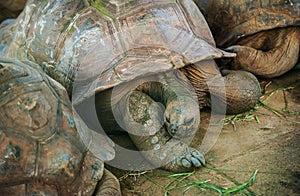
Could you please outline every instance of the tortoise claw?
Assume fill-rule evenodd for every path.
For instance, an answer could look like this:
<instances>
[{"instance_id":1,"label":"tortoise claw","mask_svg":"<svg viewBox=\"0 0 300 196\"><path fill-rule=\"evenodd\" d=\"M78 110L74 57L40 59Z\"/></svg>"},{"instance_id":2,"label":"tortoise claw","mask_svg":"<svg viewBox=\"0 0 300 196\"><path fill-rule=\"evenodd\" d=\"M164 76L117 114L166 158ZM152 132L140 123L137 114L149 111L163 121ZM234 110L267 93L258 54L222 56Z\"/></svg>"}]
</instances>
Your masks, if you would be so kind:
<instances>
[{"instance_id":1,"label":"tortoise claw","mask_svg":"<svg viewBox=\"0 0 300 196\"><path fill-rule=\"evenodd\" d=\"M180 159L179 164L184 167L188 168L195 167L200 167L205 165L205 159L203 155L199 152L197 150L193 150L192 152L180 158L178 159Z\"/></svg>"},{"instance_id":2,"label":"tortoise claw","mask_svg":"<svg viewBox=\"0 0 300 196\"><path fill-rule=\"evenodd\" d=\"M238 48L238 46L230 46L224 49L226 52L236 52L236 51Z\"/></svg>"},{"instance_id":3,"label":"tortoise claw","mask_svg":"<svg viewBox=\"0 0 300 196\"><path fill-rule=\"evenodd\" d=\"M205 158L204 157L199 151L195 150L192 152L192 155L195 157L199 160L200 160L201 164L204 165L205 165L206 161L205 163Z\"/></svg>"}]
</instances>

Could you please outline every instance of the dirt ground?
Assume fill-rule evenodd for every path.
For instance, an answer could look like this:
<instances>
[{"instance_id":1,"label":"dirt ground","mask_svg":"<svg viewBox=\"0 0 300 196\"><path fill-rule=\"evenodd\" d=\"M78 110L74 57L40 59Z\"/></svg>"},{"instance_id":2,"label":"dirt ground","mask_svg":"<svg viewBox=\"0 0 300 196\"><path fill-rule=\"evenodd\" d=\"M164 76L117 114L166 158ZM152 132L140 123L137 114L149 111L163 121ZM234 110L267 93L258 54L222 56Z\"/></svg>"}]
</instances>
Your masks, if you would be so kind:
<instances>
[{"instance_id":1,"label":"dirt ground","mask_svg":"<svg viewBox=\"0 0 300 196\"><path fill-rule=\"evenodd\" d=\"M261 85L265 92L255 110L242 114L234 116L227 116L223 123L222 131L217 141L211 150L205 155L207 162L207 167L189 173L175 174L158 169L150 171L138 172L123 171L114 168L110 168L115 175L119 178L122 188L123 195L185 195L189 196L196 195L222 195L222 193L232 193L238 195L300 195L300 101L300 70L292 70L292 71L278 78L266 80L261 80ZM205 126L200 129L198 135L193 143L194 146L199 148L200 141L205 131ZM209 117L209 113L201 112L202 124L207 124ZM251 183L247 184L252 176Z\"/></svg>"}]
</instances>

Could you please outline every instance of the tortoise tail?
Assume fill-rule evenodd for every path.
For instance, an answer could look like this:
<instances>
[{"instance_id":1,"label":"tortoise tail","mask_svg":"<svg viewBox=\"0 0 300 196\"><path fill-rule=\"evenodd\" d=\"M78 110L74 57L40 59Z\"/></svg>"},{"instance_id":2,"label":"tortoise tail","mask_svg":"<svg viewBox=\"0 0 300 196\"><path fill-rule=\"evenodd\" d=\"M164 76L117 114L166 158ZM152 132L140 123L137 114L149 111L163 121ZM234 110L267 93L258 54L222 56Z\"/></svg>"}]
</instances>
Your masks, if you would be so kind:
<instances>
[{"instance_id":1,"label":"tortoise tail","mask_svg":"<svg viewBox=\"0 0 300 196\"><path fill-rule=\"evenodd\" d=\"M105 168L103 176L100 182L98 183L97 188L94 194L96 196L121 196L121 191L119 182L117 178L110 172L106 169Z\"/></svg>"}]
</instances>

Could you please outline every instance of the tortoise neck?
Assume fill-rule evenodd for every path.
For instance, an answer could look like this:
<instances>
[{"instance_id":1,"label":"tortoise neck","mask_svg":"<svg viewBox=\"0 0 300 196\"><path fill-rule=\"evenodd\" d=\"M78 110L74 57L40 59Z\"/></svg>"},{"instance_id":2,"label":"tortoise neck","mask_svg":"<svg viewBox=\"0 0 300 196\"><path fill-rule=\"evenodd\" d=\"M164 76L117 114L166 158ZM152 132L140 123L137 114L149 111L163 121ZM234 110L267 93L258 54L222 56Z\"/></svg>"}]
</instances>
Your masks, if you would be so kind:
<instances>
[{"instance_id":1,"label":"tortoise neck","mask_svg":"<svg viewBox=\"0 0 300 196\"><path fill-rule=\"evenodd\" d=\"M198 99L200 107L207 106L209 105L209 99L208 99L210 92L208 91L212 90L214 91L218 89L218 83L214 81L218 81L222 77L216 65L213 60L205 60L200 62L195 65L191 65L183 67L181 70L184 74L189 80L193 86L198 97Z\"/></svg>"}]
</instances>

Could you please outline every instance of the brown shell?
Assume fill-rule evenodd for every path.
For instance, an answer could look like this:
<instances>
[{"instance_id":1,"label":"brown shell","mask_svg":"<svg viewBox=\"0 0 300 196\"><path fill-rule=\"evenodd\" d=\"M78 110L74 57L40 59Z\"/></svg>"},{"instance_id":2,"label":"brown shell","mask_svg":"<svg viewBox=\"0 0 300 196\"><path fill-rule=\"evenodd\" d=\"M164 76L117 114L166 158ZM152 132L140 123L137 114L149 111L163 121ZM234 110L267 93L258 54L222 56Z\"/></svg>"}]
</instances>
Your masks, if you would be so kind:
<instances>
[{"instance_id":1,"label":"brown shell","mask_svg":"<svg viewBox=\"0 0 300 196\"><path fill-rule=\"evenodd\" d=\"M48 74L67 88L69 94L73 93L73 102L80 100L97 90L103 90L144 75L152 74L182 67L182 66L209 58L218 58L229 54L215 48L215 43L205 20L197 7L192 0L167 1L153 0L95 1L53 0L47 1L31 0L27 5L15 24L10 26L9 34L0 36L0 47L4 56L22 59L29 59L38 63L45 69ZM5 45L4 40L8 40L9 44ZM75 81L75 90L71 87ZM15 36L11 37L12 30Z\"/></svg>"},{"instance_id":2,"label":"brown shell","mask_svg":"<svg viewBox=\"0 0 300 196\"><path fill-rule=\"evenodd\" d=\"M198 5L207 20L218 46L226 47L235 43L239 38L265 30L274 29L274 28L292 26L300 26L300 0L271 0L273 1L260 0L194 0Z\"/></svg>"},{"instance_id":3,"label":"brown shell","mask_svg":"<svg viewBox=\"0 0 300 196\"><path fill-rule=\"evenodd\" d=\"M86 133L83 139L81 136L83 131L89 130L77 116L73 115L72 107L65 89L59 84L44 74L36 64L28 62L22 62L0 58L0 150L0 192L3 187L19 187L15 194L21 194L22 187L25 186L28 194L33 194L34 189L40 186L39 190L48 189L53 194L81 193L85 190L92 194L103 173L103 161L111 159L114 155L114 151L111 144L103 139L101 144L103 145L102 160L95 158L88 153L84 140L93 140Z\"/></svg>"}]
</instances>

